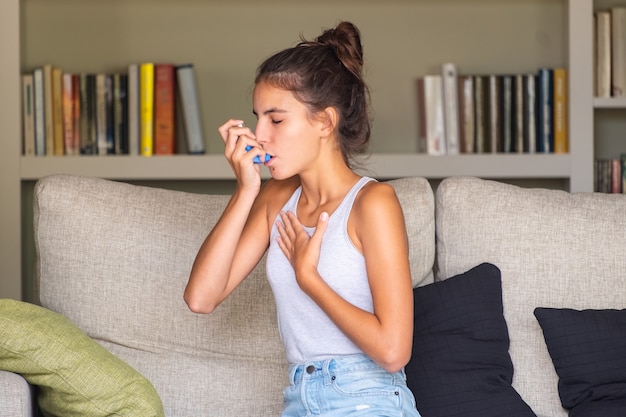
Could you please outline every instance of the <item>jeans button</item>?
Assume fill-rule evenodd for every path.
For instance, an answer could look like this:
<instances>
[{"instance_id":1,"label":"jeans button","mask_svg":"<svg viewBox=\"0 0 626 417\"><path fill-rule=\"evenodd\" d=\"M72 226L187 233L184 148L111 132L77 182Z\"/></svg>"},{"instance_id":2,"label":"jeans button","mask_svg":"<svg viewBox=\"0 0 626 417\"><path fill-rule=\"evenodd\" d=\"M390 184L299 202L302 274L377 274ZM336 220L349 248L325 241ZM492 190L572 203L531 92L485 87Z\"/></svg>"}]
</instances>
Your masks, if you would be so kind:
<instances>
[{"instance_id":1,"label":"jeans button","mask_svg":"<svg viewBox=\"0 0 626 417\"><path fill-rule=\"evenodd\" d=\"M306 372L309 374L313 374L314 373L316 369L315 366L311 365L310 365L306 368Z\"/></svg>"}]
</instances>

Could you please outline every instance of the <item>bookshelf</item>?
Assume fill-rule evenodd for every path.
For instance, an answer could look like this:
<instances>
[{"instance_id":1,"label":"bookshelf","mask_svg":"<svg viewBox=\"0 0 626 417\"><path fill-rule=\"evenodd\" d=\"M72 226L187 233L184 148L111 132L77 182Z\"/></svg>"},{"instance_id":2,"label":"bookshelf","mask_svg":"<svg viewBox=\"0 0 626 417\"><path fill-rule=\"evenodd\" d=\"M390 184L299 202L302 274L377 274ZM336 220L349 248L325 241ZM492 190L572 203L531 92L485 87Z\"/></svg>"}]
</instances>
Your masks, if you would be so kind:
<instances>
[{"instance_id":1,"label":"bookshelf","mask_svg":"<svg viewBox=\"0 0 626 417\"><path fill-rule=\"evenodd\" d=\"M0 297L22 298L23 230L28 230L24 193L31 189L25 186L48 174L65 173L131 181L208 181L233 179L230 170L223 158L215 127L228 117L242 114L250 119L250 92L254 70L263 57L296 41L299 32L310 38L339 19L353 19L362 30L366 57L366 76L371 87L374 110L373 152L363 172L382 179L409 176L423 176L434 180L455 175L473 175L486 178L539 181L552 179L559 187L573 191L593 190L594 110L609 107L624 108L624 103L594 101L592 94L592 26L593 0L515 0L507 3L490 0L453 0L437 2L425 0L359 1L359 7L347 1L317 3L264 1L183 0L88 2L81 0L5 0L0 7L0 52L4 61L0 69L0 121L3 127L3 138L0 142L0 178L2 197L0 204L2 277L0 281ZM116 71L134 61L193 62L197 69L208 156L181 155L151 158L123 156L91 157L22 157L21 140L19 73L47 62L72 71ZM414 80L422 74L438 72L441 62L455 61L461 73L497 73L534 71L541 66L566 66L569 70L569 155L466 155L435 157L417 154L417 113Z\"/></svg>"}]
</instances>

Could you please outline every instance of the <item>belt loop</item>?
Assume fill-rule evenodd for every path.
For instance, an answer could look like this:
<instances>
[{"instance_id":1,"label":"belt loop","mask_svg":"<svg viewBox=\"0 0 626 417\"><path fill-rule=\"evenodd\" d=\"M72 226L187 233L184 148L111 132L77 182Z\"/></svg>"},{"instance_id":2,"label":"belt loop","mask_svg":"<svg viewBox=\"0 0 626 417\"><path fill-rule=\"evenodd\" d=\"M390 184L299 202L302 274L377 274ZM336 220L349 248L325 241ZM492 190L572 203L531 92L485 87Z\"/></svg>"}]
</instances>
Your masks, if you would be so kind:
<instances>
[{"instance_id":1,"label":"belt loop","mask_svg":"<svg viewBox=\"0 0 626 417\"><path fill-rule=\"evenodd\" d=\"M295 382L296 373L298 369L298 365L291 365L289 371L289 379L290 385L295 385L296 381Z\"/></svg>"}]
</instances>

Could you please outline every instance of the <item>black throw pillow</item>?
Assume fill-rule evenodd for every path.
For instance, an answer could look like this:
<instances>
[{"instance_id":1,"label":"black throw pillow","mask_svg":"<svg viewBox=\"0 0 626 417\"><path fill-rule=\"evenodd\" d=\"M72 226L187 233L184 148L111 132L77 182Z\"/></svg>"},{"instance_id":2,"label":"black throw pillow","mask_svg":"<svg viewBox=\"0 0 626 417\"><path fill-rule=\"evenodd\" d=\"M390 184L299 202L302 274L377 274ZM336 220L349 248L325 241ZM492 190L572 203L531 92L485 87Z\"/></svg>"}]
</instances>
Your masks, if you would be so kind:
<instances>
[{"instance_id":1,"label":"black throw pillow","mask_svg":"<svg viewBox=\"0 0 626 417\"><path fill-rule=\"evenodd\" d=\"M412 357L406 367L408 385L415 395L418 410L423 417L535 417L534 413L512 386L513 365L508 352L509 344L508 328L503 313L501 279L500 270L492 264L484 263L464 273L445 280L414 289L414 336Z\"/></svg>"},{"instance_id":2,"label":"black throw pillow","mask_svg":"<svg viewBox=\"0 0 626 417\"><path fill-rule=\"evenodd\" d=\"M558 389L563 407L569 410L569 417L626 417L626 310L586 310L537 308L534 313L542 329L547 347L559 378Z\"/></svg>"}]
</instances>

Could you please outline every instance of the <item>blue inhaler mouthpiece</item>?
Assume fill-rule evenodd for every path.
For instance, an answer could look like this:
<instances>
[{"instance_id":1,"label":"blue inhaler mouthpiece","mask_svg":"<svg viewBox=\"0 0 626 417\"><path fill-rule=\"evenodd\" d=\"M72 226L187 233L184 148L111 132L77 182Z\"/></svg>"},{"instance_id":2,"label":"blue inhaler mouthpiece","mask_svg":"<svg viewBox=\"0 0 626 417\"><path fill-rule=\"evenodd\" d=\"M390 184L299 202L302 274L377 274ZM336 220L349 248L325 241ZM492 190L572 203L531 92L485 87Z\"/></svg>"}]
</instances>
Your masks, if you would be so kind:
<instances>
[{"instance_id":1,"label":"blue inhaler mouthpiece","mask_svg":"<svg viewBox=\"0 0 626 417\"><path fill-rule=\"evenodd\" d=\"M253 160L253 161L255 164L259 164L268 162L271 158L272 157L268 154L266 154L263 162L261 162L260 158L257 154ZM245 149L247 151L251 150L253 148L251 145L247 145Z\"/></svg>"}]
</instances>

